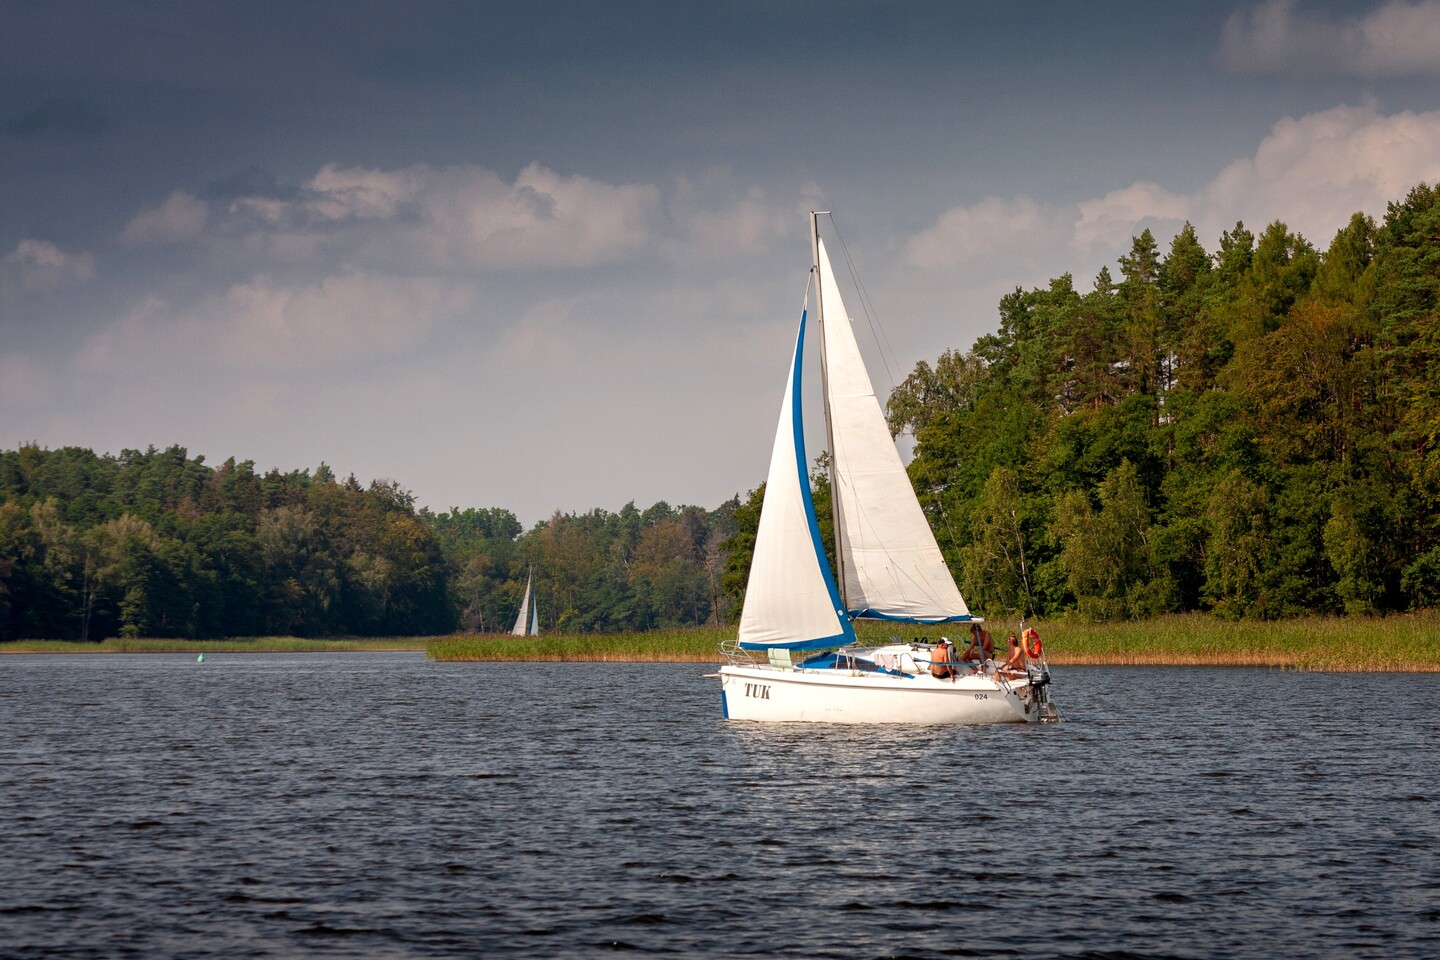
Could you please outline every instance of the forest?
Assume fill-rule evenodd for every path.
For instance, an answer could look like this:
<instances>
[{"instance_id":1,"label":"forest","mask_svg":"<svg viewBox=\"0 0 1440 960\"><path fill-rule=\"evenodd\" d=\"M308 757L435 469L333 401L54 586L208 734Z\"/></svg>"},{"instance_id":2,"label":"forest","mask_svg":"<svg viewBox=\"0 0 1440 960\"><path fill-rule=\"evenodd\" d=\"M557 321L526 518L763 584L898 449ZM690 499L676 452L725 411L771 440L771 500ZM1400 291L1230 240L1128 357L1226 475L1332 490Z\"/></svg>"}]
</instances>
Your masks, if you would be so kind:
<instances>
[{"instance_id":1,"label":"forest","mask_svg":"<svg viewBox=\"0 0 1440 960\"><path fill-rule=\"evenodd\" d=\"M1381 223L1357 213L1322 251L1278 221L1256 234L1239 222L1208 252L1188 223L1163 249L1148 229L1082 293L1069 274L1001 299L997 331L916 367L891 396L886 410L893 432L914 434L911 478L971 608L986 615L1117 620L1199 609L1227 618L1269 619L1308 613L1382 614L1440 605L1440 189L1423 184L1389 207ZM732 621L740 609L763 489L709 509L668 504L555 515L527 530L504 508L428 510L395 480L339 479L331 468L258 473L250 460L210 466L181 447L105 454L29 443L0 453L0 639L37 638L420 635L509 629L532 569L543 630L576 633L647 630ZM822 456L813 479L825 536L829 496Z\"/></svg>"},{"instance_id":2,"label":"forest","mask_svg":"<svg viewBox=\"0 0 1440 960\"><path fill-rule=\"evenodd\" d=\"M1440 190L1423 184L1389 206L1382 223L1357 213L1322 252L1278 221L1256 235L1239 222L1211 254L1187 224L1163 252L1148 230L1118 259L1119 277L1104 268L1083 294L1068 275L1001 299L999 331L915 369L892 395L887 408L892 430L911 430L919 443L911 477L970 605L991 614L1068 615L1094 620L1144 617L1172 611L1207 610L1225 618L1278 618L1304 613L1373 614L1435 606L1440 596Z\"/></svg>"},{"instance_id":3,"label":"forest","mask_svg":"<svg viewBox=\"0 0 1440 960\"><path fill-rule=\"evenodd\" d=\"M631 504L616 513L557 514L526 532L508 509L468 509L437 513L415 506L413 496L392 480L340 480L325 463L314 470L258 473L249 461L210 466L180 447L102 455L78 447L50 451L33 444L0 453L0 639L41 638L96 640L109 636L182 637L435 635L453 631L508 631L519 606L528 570L534 569L543 630L605 632L706 623L724 615L718 592L723 542L733 536L733 502L713 511L658 503L643 512Z\"/></svg>"}]
</instances>

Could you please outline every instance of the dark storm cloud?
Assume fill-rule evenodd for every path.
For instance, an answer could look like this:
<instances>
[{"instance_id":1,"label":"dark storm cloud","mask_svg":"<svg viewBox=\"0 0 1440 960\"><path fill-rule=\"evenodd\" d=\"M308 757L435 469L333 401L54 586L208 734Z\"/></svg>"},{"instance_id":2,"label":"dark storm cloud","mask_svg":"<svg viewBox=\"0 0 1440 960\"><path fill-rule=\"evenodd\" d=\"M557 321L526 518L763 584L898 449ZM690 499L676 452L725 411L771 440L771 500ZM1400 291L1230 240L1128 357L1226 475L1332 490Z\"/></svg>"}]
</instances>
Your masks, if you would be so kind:
<instances>
[{"instance_id":1,"label":"dark storm cloud","mask_svg":"<svg viewBox=\"0 0 1440 960\"><path fill-rule=\"evenodd\" d=\"M1290 23L1371 21L1339 0L1202 0L1189 4L965 0L606 0L249 0L245 3L141 0L0 0L0 286L0 393L41 398L22 408L0 402L0 433L114 449L164 440L285 465L342 459L362 474L405 477L431 504L473 503L481 495L531 518L635 498L711 502L754 484L765 452L745 438L774 427L768 396L809 256L800 213L822 202L839 208L872 288L890 316L918 317L899 356L932 357L992 329L1000 296L1068 270L1088 276L1160 214L1210 223L1275 216L1310 233L1333 231L1331 208L1376 210L1433 169L1440 119L1433 78L1386 80L1375 106L1337 112L1382 82L1331 76L1297 85L1217 70L1216 51L1233 11L1287 11ZM648 435L685 439L640 452L613 442L613 424L636 409L637 384L649 391ZM1427 10L1440 0L1366 0L1367 10ZM494 417L525 396L526 418Z\"/></svg>"},{"instance_id":2,"label":"dark storm cloud","mask_svg":"<svg viewBox=\"0 0 1440 960\"><path fill-rule=\"evenodd\" d=\"M56 97L46 101L7 123L6 128L9 133L18 137L30 137L50 134L73 135L85 137L96 137L104 131L109 123L105 115L89 102L75 97Z\"/></svg>"}]
</instances>

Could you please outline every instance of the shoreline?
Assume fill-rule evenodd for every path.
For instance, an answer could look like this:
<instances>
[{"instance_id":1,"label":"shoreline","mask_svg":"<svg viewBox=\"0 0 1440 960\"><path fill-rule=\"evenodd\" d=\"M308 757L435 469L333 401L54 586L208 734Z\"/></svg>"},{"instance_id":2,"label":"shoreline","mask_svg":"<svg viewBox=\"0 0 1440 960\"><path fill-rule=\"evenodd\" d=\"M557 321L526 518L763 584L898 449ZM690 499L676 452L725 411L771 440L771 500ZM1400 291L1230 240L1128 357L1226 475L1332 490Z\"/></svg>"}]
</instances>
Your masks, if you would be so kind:
<instances>
[{"instance_id":1,"label":"shoreline","mask_svg":"<svg viewBox=\"0 0 1440 960\"><path fill-rule=\"evenodd\" d=\"M1129 653L1109 655L1089 654L1050 656L1046 658L1051 668L1090 667L1192 667L1222 669L1251 668L1295 672L1365 674L1371 673L1420 674L1440 673L1440 663L1372 663L1362 667L1312 663L1298 657L1279 657L1262 653L1209 655L1148 653ZM102 648L97 644L86 644L95 649L39 649L21 642L0 646L0 655L78 656L227 654L246 655L285 653L340 653L426 652L423 645L405 644L347 644L299 649L239 648L232 646L204 646L205 641L197 641L192 646L161 649L128 649ZM431 657L438 662L457 663L631 663L684 663L718 666L724 662L719 656L680 655L645 655L618 651L614 653L578 657L554 654Z\"/></svg>"},{"instance_id":2,"label":"shoreline","mask_svg":"<svg viewBox=\"0 0 1440 960\"><path fill-rule=\"evenodd\" d=\"M1029 621L1041 632L1049 664L1058 668L1074 666L1158 666L1253 667L1314 672L1373 673L1440 673L1440 609L1383 617L1306 617L1275 621L1226 621L1204 614L1177 614L1142 621L1094 623ZM308 639L292 637L253 637L207 640L144 638L110 638L100 642L25 640L0 643L0 654L229 653L378 652L420 651L441 662L721 663L720 644L734 639L733 625L617 634L549 634L525 638L506 634L455 634L442 636ZM856 622L860 643L932 642L945 633L963 641L964 625L904 626L901 636L893 623ZM1019 631L1019 621L992 619L985 624L1001 647L1007 634Z\"/></svg>"},{"instance_id":3,"label":"shoreline","mask_svg":"<svg viewBox=\"0 0 1440 960\"><path fill-rule=\"evenodd\" d=\"M1177 666L1254 667L1321 672L1440 672L1440 609L1386 617L1305 617L1276 621L1225 621L1206 614L1175 614L1142 621L1095 623L1029 621L1041 634L1051 666ZM707 627L634 634L516 637L505 635L458 635L433 639L426 654L439 661L618 662L721 662L720 643L734 638L734 627ZM946 634L963 640L967 632L962 624L923 626L857 621L857 637L862 644L914 641L931 642ZM1007 634L1020 632L1020 621L993 619L984 624L1002 648Z\"/></svg>"}]
</instances>

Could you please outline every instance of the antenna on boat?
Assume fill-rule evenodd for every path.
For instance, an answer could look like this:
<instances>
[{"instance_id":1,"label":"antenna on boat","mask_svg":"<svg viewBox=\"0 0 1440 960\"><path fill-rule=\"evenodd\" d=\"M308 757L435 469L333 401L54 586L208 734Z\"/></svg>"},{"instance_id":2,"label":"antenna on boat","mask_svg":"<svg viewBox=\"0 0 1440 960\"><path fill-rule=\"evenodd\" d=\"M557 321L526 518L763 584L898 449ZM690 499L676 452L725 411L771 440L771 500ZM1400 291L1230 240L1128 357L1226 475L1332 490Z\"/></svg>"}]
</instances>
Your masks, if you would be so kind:
<instances>
[{"instance_id":1,"label":"antenna on boat","mask_svg":"<svg viewBox=\"0 0 1440 960\"><path fill-rule=\"evenodd\" d=\"M811 225L813 264L816 288L817 317L820 334L821 374L822 395L826 426L832 521L834 534L836 574L843 608L848 614L849 604L845 569L841 511L841 502L837 485L836 448L832 424L825 331L825 312L820 262L820 241L818 229L818 217L824 215L834 217L829 211L812 211L810 215Z\"/></svg>"}]
</instances>

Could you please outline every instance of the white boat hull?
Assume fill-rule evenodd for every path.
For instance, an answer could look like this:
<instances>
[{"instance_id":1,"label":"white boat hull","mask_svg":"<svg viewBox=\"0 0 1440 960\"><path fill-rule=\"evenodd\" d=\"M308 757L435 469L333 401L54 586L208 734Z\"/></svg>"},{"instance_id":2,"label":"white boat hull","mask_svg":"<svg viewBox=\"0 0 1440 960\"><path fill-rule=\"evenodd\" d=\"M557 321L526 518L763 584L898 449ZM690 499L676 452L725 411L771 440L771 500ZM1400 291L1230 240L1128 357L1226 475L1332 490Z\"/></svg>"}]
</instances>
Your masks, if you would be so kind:
<instances>
[{"instance_id":1,"label":"white boat hull","mask_svg":"<svg viewBox=\"0 0 1440 960\"><path fill-rule=\"evenodd\" d=\"M848 723L977 724L1041 722L1044 710L1024 679L1003 684L983 674L942 681L928 675L900 676L862 671L785 669L762 665L729 665L719 668L725 718L732 720Z\"/></svg>"}]
</instances>

